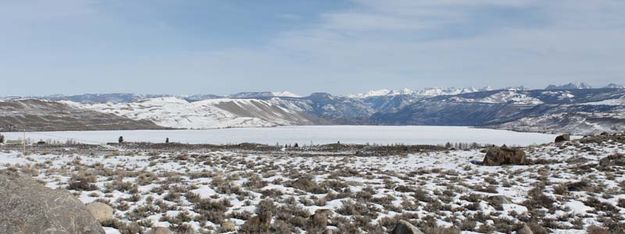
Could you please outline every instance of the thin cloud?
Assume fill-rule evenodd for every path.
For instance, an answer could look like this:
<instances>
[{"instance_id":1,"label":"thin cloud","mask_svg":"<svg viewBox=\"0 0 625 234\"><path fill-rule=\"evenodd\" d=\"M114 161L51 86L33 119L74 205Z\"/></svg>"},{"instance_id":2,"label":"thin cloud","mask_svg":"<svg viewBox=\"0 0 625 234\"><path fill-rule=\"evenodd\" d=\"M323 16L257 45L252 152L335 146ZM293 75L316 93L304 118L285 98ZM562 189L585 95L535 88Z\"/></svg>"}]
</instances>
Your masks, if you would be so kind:
<instances>
[{"instance_id":1,"label":"thin cloud","mask_svg":"<svg viewBox=\"0 0 625 234\"><path fill-rule=\"evenodd\" d=\"M161 30L152 20L138 24L123 21L133 19L136 14L119 17L100 8L106 1L59 0L60 5L54 6L48 1L40 0L36 9L30 9L26 3L9 8L13 15L0 15L0 19L27 22L66 19L60 24L50 24L45 34L59 28L62 32L52 35L52 40L39 40L36 34L23 36L42 48L40 53L20 54L5 58L0 66L3 77L18 75L19 80L31 82L51 76L59 80L81 85L74 90L96 92L117 91L121 83L124 91L150 92L213 93L223 94L248 90L288 90L303 94L315 91L326 91L341 94L385 87L394 88L415 88L435 86L488 86L501 87L521 85L544 88L547 84L580 81L601 85L612 82L623 83L625 48L620 42L625 40L625 2L613 0L579 1L567 0L545 1L455 0L423 1L401 0L352 0L351 7L319 12L314 19L279 9L272 17L284 21L297 22L297 26L275 32L268 30L260 41L255 34L237 37L239 31L250 31L234 23L211 21L213 28L203 29L201 24L188 26L188 16L182 21L174 17ZM210 40L212 35L222 35L221 30L226 30L235 42L223 46L202 46L201 41ZM31 28L19 22L10 27L3 27L8 33L28 34ZM13 51L13 43L23 43L22 37L13 36L13 40L5 39L0 51ZM64 13L47 13L41 8L64 9ZM160 15L164 9L154 8L149 15ZM24 64L34 64L31 72ZM28 17L40 11L45 15ZM183 22L188 31L179 30ZM268 26L260 22L251 27ZM50 88L61 82L50 82ZM18 44L22 49L32 46Z\"/></svg>"}]
</instances>

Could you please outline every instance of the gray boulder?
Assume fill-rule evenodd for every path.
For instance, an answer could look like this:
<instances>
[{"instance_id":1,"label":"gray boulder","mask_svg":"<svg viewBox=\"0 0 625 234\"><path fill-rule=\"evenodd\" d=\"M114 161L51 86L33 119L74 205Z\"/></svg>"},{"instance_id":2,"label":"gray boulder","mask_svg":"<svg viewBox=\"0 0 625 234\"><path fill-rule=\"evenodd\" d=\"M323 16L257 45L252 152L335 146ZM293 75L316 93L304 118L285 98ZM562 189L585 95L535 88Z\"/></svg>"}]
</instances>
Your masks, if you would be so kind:
<instances>
[{"instance_id":1,"label":"gray boulder","mask_svg":"<svg viewBox=\"0 0 625 234\"><path fill-rule=\"evenodd\" d=\"M520 149L515 149L504 147L499 147L495 148L492 148L488 150L485 157L483 161L483 165L491 166L510 165L524 165L528 163L526 157L526 155L524 151Z\"/></svg>"},{"instance_id":2,"label":"gray boulder","mask_svg":"<svg viewBox=\"0 0 625 234\"><path fill-rule=\"evenodd\" d=\"M562 134L564 135L560 135L555 138L555 143L559 143L563 142L570 141L570 135L568 134Z\"/></svg>"},{"instance_id":3,"label":"gray boulder","mask_svg":"<svg viewBox=\"0 0 625 234\"><path fill-rule=\"evenodd\" d=\"M91 215L99 222L101 223L112 220L113 218L114 209L108 205L100 202L93 202L88 204L87 204L86 208Z\"/></svg>"},{"instance_id":4,"label":"gray boulder","mask_svg":"<svg viewBox=\"0 0 625 234\"><path fill-rule=\"evenodd\" d=\"M87 211L84 204L73 196L68 192L63 190L52 190L38 183L30 177L21 176L15 172L3 170L0 174L0 213L0 233L42 233L46 234L85 233L92 233L101 234L105 233L103 229L93 216Z\"/></svg>"},{"instance_id":5,"label":"gray boulder","mask_svg":"<svg viewBox=\"0 0 625 234\"><path fill-rule=\"evenodd\" d=\"M391 232L391 234L424 234L418 228L408 222L404 220L399 220L395 227Z\"/></svg>"}]
</instances>

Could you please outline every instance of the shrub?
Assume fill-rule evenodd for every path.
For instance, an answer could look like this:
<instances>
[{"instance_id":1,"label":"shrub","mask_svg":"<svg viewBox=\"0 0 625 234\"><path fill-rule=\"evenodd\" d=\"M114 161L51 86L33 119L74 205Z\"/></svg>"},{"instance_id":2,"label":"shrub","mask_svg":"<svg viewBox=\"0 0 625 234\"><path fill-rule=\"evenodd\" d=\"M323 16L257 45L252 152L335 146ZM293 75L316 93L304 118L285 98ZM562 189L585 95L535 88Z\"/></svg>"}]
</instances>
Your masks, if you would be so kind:
<instances>
[{"instance_id":1,"label":"shrub","mask_svg":"<svg viewBox=\"0 0 625 234\"><path fill-rule=\"evenodd\" d=\"M71 181L67 187L68 190L87 191L91 191L96 190L99 188L95 185L84 181L73 181L72 183Z\"/></svg>"},{"instance_id":2,"label":"shrub","mask_svg":"<svg viewBox=\"0 0 625 234\"><path fill-rule=\"evenodd\" d=\"M223 223L225 219L225 213L229 207L231 207L229 200L225 199L220 200L204 199L200 199L198 203L195 202L194 211L199 214L196 218L200 221L210 221L214 223Z\"/></svg>"},{"instance_id":3,"label":"shrub","mask_svg":"<svg viewBox=\"0 0 625 234\"><path fill-rule=\"evenodd\" d=\"M325 187L321 186L314 181L312 177L308 176L304 176L302 177L297 179L289 183L288 186L304 191L316 194L322 194L327 193L327 189Z\"/></svg>"},{"instance_id":4,"label":"shrub","mask_svg":"<svg viewBox=\"0 0 625 234\"><path fill-rule=\"evenodd\" d=\"M272 217L275 212L275 206L272 200L266 199L260 202L257 207L256 211L257 215L249 219L245 222L241 228L242 233L268 233L271 227L271 223Z\"/></svg>"},{"instance_id":5,"label":"shrub","mask_svg":"<svg viewBox=\"0 0 625 234\"><path fill-rule=\"evenodd\" d=\"M611 232L610 233L609 229L593 225L591 226L589 226L586 231L587 231L588 234L610 234Z\"/></svg>"}]
</instances>

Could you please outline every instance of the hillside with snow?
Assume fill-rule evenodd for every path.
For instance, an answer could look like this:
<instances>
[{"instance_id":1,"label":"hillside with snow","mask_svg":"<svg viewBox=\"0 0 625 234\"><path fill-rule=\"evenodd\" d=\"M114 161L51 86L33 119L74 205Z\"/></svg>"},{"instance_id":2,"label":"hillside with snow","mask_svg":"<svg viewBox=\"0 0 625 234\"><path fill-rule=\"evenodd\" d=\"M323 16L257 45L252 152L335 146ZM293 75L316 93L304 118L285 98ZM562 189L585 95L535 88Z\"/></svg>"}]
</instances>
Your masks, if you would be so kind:
<instances>
[{"instance_id":1,"label":"hillside with snow","mask_svg":"<svg viewBox=\"0 0 625 234\"><path fill-rule=\"evenodd\" d=\"M155 124L149 121L141 120L134 120L126 118L113 114L79 108L74 107L63 103L45 100L33 99L0 100L0 132L21 131L54 131L63 130L67 131L90 130L114 130L123 129L127 130L144 129L163 129L164 127Z\"/></svg>"},{"instance_id":2,"label":"hillside with snow","mask_svg":"<svg viewBox=\"0 0 625 234\"><path fill-rule=\"evenodd\" d=\"M190 102L176 97L163 97L142 100L137 102L125 103L112 103L84 104L67 101L63 101L68 105L100 112L113 114L135 120L146 120L151 121L161 126L173 128L197 129L241 127L268 127L284 125L303 125L314 124L313 120L302 113L279 107L263 100L249 99L211 99L194 102Z\"/></svg>"}]
</instances>

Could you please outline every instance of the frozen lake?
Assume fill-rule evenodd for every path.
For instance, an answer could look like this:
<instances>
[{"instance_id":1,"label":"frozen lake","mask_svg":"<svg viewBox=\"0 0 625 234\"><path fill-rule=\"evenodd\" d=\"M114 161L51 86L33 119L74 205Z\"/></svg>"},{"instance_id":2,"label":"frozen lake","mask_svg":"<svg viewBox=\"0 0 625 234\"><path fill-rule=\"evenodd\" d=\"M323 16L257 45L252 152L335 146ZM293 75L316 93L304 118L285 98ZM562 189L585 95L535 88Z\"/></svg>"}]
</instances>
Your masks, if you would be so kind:
<instances>
[{"instance_id":1,"label":"frozen lake","mask_svg":"<svg viewBox=\"0 0 625 234\"><path fill-rule=\"evenodd\" d=\"M556 135L535 133L525 133L502 130L484 129L465 127L437 126L289 126L287 127L263 128L240 128L197 130L133 130L111 131L75 131L53 132L27 132L26 137L34 141L43 140L55 140L63 142L70 140L92 144L101 144L109 142L116 142L119 136L123 136L126 142L144 142L163 143L167 137L172 142L199 144L231 144L247 142L269 144L289 144L298 143L302 145L313 143L318 144L336 143L338 140L342 143L377 144L392 144L396 143L411 144L444 144L448 142L476 143L487 144L528 146L526 145L547 143L553 141ZM23 133L13 132L15 133L2 133L10 140L22 139Z\"/></svg>"}]
</instances>

